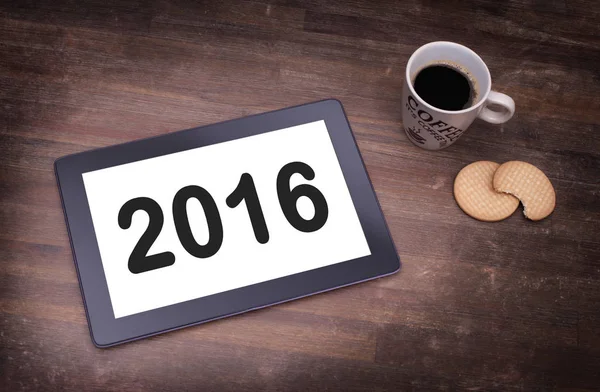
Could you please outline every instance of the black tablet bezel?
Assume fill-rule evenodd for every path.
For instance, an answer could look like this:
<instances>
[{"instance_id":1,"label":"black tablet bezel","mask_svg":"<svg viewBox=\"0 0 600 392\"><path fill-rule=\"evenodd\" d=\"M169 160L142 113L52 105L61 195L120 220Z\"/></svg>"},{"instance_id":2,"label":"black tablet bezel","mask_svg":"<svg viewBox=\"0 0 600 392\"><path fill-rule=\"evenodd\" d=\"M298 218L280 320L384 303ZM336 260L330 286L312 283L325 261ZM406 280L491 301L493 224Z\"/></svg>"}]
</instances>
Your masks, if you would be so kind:
<instances>
[{"instance_id":1,"label":"black tablet bezel","mask_svg":"<svg viewBox=\"0 0 600 392\"><path fill-rule=\"evenodd\" d=\"M341 103L335 98L238 119L62 157L55 161L55 171L92 340L97 347L106 347L280 303L394 273L400 269L400 261ZM324 119L371 252L368 256L276 279L140 313L115 319L102 264L83 182L82 173L278 130Z\"/></svg>"}]
</instances>

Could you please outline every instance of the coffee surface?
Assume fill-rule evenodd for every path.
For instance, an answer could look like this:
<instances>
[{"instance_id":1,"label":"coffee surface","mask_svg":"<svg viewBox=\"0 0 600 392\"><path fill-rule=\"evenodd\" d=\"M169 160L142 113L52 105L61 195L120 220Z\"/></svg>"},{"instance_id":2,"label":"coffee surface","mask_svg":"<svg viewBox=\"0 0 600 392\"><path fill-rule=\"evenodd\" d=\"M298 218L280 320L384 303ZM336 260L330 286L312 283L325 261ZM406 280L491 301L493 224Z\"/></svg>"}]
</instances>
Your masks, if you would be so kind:
<instances>
[{"instance_id":1,"label":"coffee surface","mask_svg":"<svg viewBox=\"0 0 600 392\"><path fill-rule=\"evenodd\" d=\"M414 81L414 88L419 97L429 104L439 109L454 111L465 109L469 107L473 104L474 92L472 83L467 76L457 69L445 64L435 64L424 68L418 73Z\"/></svg>"}]
</instances>

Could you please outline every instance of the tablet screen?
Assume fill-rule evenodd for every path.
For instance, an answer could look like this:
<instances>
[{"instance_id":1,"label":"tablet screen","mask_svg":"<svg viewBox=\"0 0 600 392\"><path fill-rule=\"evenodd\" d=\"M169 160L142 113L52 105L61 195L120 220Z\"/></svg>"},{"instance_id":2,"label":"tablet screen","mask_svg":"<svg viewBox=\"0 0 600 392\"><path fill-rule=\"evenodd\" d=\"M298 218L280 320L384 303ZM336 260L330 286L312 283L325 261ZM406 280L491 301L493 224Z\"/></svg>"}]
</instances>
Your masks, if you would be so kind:
<instances>
[{"instance_id":1,"label":"tablet screen","mask_svg":"<svg viewBox=\"0 0 600 392\"><path fill-rule=\"evenodd\" d=\"M324 121L317 121L302 125L84 173L83 180L115 318L119 318L370 255L370 251Z\"/></svg>"}]
</instances>

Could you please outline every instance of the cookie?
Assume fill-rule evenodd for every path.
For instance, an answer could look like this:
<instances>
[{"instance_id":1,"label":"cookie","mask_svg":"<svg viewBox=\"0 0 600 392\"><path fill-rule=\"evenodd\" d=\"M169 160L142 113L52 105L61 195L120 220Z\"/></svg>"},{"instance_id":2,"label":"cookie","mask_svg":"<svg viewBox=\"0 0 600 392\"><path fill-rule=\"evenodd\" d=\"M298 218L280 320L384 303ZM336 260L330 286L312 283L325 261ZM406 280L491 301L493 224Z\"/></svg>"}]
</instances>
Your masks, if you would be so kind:
<instances>
[{"instance_id":1,"label":"cookie","mask_svg":"<svg viewBox=\"0 0 600 392\"><path fill-rule=\"evenodd\" d=\"M478 161L465 166L458 174L454 182L454 196L460 208L467 214L476 219L490 222L502 220L512 215L519 205L519 200L513 196L505 193L496 192L493 187L493 180L496 169L500 166L498 163L487 161Z\"/></svg>"},{"instance_id":2,"label":"cookie","mask_svg":"<svg viewBox=\"0 0 600 392\"><path fill-rule=\"evenodd\" d=\"M519 161L512 161L502 164L496 171L493 178L493 186L496 191L516 196L524 206L524 214L528 219L536 221L545 218L554 210L556 201L555 191L548 177L538 168L528 163Z\"/></svg>"}]
</instances>

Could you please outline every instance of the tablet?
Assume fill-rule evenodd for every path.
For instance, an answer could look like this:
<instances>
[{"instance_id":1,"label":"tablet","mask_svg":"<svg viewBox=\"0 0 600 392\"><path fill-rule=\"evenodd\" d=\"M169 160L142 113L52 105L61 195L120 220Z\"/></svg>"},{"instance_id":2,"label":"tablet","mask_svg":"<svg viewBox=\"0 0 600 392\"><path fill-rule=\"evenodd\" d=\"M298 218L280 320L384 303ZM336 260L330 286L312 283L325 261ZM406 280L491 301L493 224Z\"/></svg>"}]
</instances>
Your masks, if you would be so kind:
<instances>
[{"instance_id":1,"label":"tablet","mask_svg":"<svg viewBox=\"0 0 600 392\"><path fill-rule=\"evenodd\" d=\"M295 299L393 273L399 269L400 261L343 109L338 100L327 100L63 157L55 161L55 169L92 340L97 347L105 347Z\"/></svg>"}]
</instances>

